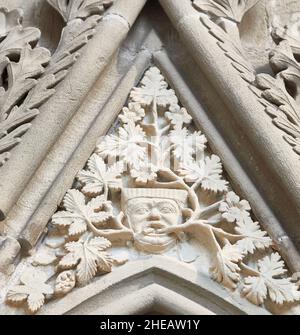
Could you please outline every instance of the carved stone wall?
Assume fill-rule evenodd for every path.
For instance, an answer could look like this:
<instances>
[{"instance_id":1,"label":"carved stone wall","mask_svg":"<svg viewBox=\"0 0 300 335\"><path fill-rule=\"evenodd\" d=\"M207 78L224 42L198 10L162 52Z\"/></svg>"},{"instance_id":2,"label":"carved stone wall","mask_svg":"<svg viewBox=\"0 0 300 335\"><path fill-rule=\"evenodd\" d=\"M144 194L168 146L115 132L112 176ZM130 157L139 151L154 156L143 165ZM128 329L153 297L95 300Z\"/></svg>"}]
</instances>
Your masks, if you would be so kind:
<instances>
[{"instance_id":1,"label":"carved stone wall","mask_svg":"<svg viewBox=\"0 0 300 335\"><path fill-rule=\"evenodd\" d=\"M1 1L0 23L0 85L0 164L0 314L57 314L122 313L113 298L121 290L124 297L120 304L127 306L123 313L145 313L160 309L172 313L213 314L299 314L300 231L298 223L300 218L299 103L298 95L300 33L298 25L299 3L293 1L161 0L156 2L140 0L67 1L63 0ZM136 306L129 303L134 297Z\"/></svg>"}]
</instances>

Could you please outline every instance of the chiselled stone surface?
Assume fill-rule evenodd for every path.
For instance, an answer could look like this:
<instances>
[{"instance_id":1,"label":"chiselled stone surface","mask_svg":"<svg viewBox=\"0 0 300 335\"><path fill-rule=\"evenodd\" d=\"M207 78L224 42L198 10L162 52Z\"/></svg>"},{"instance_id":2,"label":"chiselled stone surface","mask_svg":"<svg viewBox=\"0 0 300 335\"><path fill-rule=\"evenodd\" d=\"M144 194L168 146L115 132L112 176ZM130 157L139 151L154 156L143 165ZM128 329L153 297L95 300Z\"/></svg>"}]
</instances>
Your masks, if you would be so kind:
<instances>
[{"instance_id":1,"label":"chiselled stone surface","mask_svg":"<svg viewBox=\"0 0 300 335\"><path fill-rule=\"evenodd\" d=\"M290 167L300 154L299 67L300 43L297 6L293 1L285 0L286 7L262 0L163 0L159 1L183 39L174 42L166 31L171 24L165 15L162 26L157 18L154 31L147 35L153 23L147 16L151 8L163 15L160 5L146 5L136 27L132 25L146 1L136 0L128 6L126 0L83 1L79 0L35 0L28 4L18 0L0 2L0 168L9 159L27 131L29 145L17 151L21 159L18 170L23 177L16 180L16 192L1 179L0 185L4 190L0 208L2 218L0 242L0 314L28 314L90 309L87 302L90 297L98 299L106 288L137 277L143 283L144 270L160 274L163 281L177 276L176 283L190 280L199 292L213 292L218 313L227 304L244 313L300 314L299 272L299 256L292 242L297 243L297 229L286 231L284 214L297 203L299 178L296 169ZM90 124L73 133L77 113L90 113L79 106L92 106L105 121L107 105L116 116L129 91L128 99L107 135L100 138L92 154L92 149L98 136L90 136ZM290 188L286 200L291 207L275 206L277 194L266 194L267 185L257 185L255 177L277 169L285 172L278 189ZM48 32L33 26L38 22L42 6L44 11L55 12L64 29L57 28L55 34L61 38L56 47L52 36L47 42ZM194 100L211 100L215 93L218 107L231 112L219 121L215 109L202 111L202 119L210 118L215 127L206 127L199 120ZM236 148L243 153L234 163L243 178L235 177L220 150L220 139L238 156L230 142L237 142ZM36 198L31 192L42 176L47 177L47 161L66 163L66 170L49 171L47 185ZM40 112L52 114L52 126L44 137L40 129L35 153L35 123ZM182 310L214 312L191 301L182 293ZM145 60L125 74L123 62L127 55L128 59L139 58L142 49ZM161 295L165 299L167 290L154 280L154 284L144 289L152 296ZM97 78L101 84L96 87L112 98L102 99L101 108L97 105L98 92L87 92ZM117 109L110 92L112 76L121 99ZM132 72L140 81L132 88L133 80L127 88L121 80ZM192 83L198 75L206 84L198 93ZM271 163L265 168L261 168L267 151L275 153ZM71 177L58 188L55 181L73 169ZM71 152L63 159L55 149L58 143ZM167 82L175 77L181 81L177 94ZM94 138L90 149L83 152L81 145L89 136ZM248 30L256 22L264 22L261 32ZM64 140L71 132L75 144L70 149ZM4 173L10 183L16 179L9 168ZM59 195L48 205L48 192L53 194L59 190ZM174 53L171 64L162 56L165 52ZM114 302L106 298L102 311L106 311ZM225 133L214 131L224 122ZM134 45L144 39L148 35L140 50ZM76 163L77 143L82 156ZM18 158L14 156L6 165L11 167ZM261 134L258 129L267 129L269 121L271 129ZM232 82L241 87L232 92ZM126 293L122 300L130 299L131 293ZM175 293L169 290L171 304ZM186 72L190 62L195 68ZM252 161L253 170L245 166ZM169 263L175 266L172 270L165 265ZM65 113L64 122L57 120ZM79 72L86 68L85 77ZM38 218L41 212L47 219ZM109 129L110 121L102 129ZM24 18L21 6L26 8ZM63 199L55 213L54 208ZM295 216L289 226L298 220ZM242 192L249 185L253 188ZM272 35L267 31L272 26ZM240 123L238 130L234 122Z\"/></svg>"},{"instance_id":2,"label":"chiselled stone surface","mask_svg":"<svg viewBox=\"0 0 300 335\"><path fill-rule=\"evenodd\" d=\"M12 304L25 302L30 312L37 311L47 299L57 299L73 290L80 290L80 286L88 284L95 277L113 271L115 266L121 266L127 262L133 262L147 255L158 254L174 258L195 268L231 290L237 290L246 299L257 305L263 305L266 300L270 303L281 304L298 301L300 294L297 286L286 273L285 265L278 252L271 250L274 246L271 239L255 220L248 201L240 199L231 188L229 183L224 177L220 158L211 152L205 136L201 131L196 130L191 117L185 108L180 105L174 91L168 85L156 67L151 67L145 74L139 86L132 89L128 106L124 107L115 126L108 135L100 139L97 148L88 161L85 169L79 172L74 186L65 196L61 208L53 216L48 228L49 232L36 252L29 258L24 260L22 273L7 288L6 302Z\"/></svg>"},{"instance_id":3,"label":"chiselled stone surface","mask_svg":"<svg viewBox=\"0 0 300 335\"><path fill-rule=\"evenodd\" d=\"M30 27L25 28L21 25L22 19L22 11L18 9L9 10L3 7L0 13L1 22L0 41L1 86L0 99L1 104L0 117L0 167L10 158L10 149L17 145L21 140L22 135L31 127L31 121L39 114L39 107L55 93L55 87L67 74L69 69L79 56L79 51L95 33L94 29L99 21L102 13L111 5L112 1L97 2L94 6L85 2L70 1L67 6L65 1L48 1L60 12L68 25L62 30L60 42L52 56L47 49L37 46L41 33L38 28Z\"/></svg>"}]
</instances>

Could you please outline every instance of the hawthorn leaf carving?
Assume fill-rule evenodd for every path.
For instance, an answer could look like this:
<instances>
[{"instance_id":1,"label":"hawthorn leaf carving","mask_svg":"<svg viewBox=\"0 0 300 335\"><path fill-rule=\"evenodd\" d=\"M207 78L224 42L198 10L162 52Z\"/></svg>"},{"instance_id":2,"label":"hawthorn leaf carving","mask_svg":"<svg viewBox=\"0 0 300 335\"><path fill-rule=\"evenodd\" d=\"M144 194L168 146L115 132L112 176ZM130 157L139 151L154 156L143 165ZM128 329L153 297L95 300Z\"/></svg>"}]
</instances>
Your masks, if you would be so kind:
<instances>
[{"instance_id":1,"label":"hawthorn leaf carving","mask_svg":"<svg viewBox=\"0 0 300 335\"><path fill-rule=\"evenodd\" d=\"M184 167L178 171L184 178L188 183L200 183L202 188L205 190L209 190L215 192L222 192L227 190L227 186L228 182L222 178L222 165L218 156L213 155L210 157L206 157L201 160L199 159L191 164L187 164L183 166Z\"/></svg>"},{"instance_id":2,"label":"hawthorn leaf carving","mask_svg":"<svg viewBox=\"0 0 300 335\"><path fill-rule=\"evenodd\" d=\"M130 166L137 167L145 160L146 156L146 148L145 144L146 138L145 132L143 130L140 125L135 125L134 121L130 121L130 122L119 128L119 132L118 136L114 135L106 136L98 145L96 151L101 157L106 158L106 157L115 158L119 157L121 161L130 165Z\"/></svg>"},{"instance_id":3,"label":"hawthorn leaf carving","mask_svg":"<svg viewBox=\"0 0 300 335\"><path fill-rule=\"evenodd\" d=\"M43 251L39 251L34 257L31 263L34 266L46 266L54 263L57 259L56 255L52 252L44 250Z\"/></svg>"},{"instance_id":4,"label":"hawthorn leaf carving","mask_svg":"<svg viewBox=\"0 0 300 335\"><path fill-rule=\"evenodd\" d=\"M219 210L222 214L222 216L226 221L231 223L236 222L244 222L248 220L250 215L249 211L250 211L251 208L249 202L245 200L240 200L240 199L235 193L231 191L231 192L227 193L225 199L225 201L220 204L219 209Z\"/></svg>"},{"instance_id":5,"label":"hawthorn leaf carving","mask_svg":"<svg viewBox=\"0 0 300 335\"><path fill-rule=\"evenodd\" d=\"M75 242L70 242L65 245L65 249L69 253L60 260L59 265L61 268L66 269L76 268L76 275L77 279L80 284L85 284L91 280L96 274L98 270L105 272L110 272L113 262L112 258L105 250L111 246L110 241L105 238L101 237L95 237L91 234L82 237L79 241Z\"/></svg>"},{"instance_id":6,"label":"hawthorn leaf carving","mask_svg":"<svg viewBox=\"0 0 300 335\"><path fill-rule=\"evenodd\" d=\"M181 162L188 164L193 161L193 156L202 156L203 153L206 147L207 139L200 131L190 134L186 127L182 128L177 127L169 132L169 136L171 144L173 144L172 149L174 156Z\"/></svg>"},{"instance_id":7,"label":"hawthorn leaf carving","mask_svg":"<svg viewBox=\"0 0 300 335\"><path fill-rule=\"evenodd\" d=\"M83 184L82 192L87 195L91 196L101 194L103 190L107 190L110 188L116 190L120 189L122 185L121 175L122 171L122 164L116 163L111 166L107 166L103 159L96 154L93 154L89 160L87 164L87 170L83 170L79 173L77 177L79 181Z\"/></svg>"},{"instance_id":8,"label":"hawthorn leaf carving","mask_svg":"<svg viewBox=\"0 0 300 335\"><path fill-rule=\"evenodd\" d=\"M236 245L231 245L228 241L223 248L217 253L217 257L215 265L211 268L211 272L212 278L218 282L223 283L223 285L233 289L235 289L240 278L240 273L239 275L240 269L238 262L242 260L244 256Z\"/></svg>"},{"instance_id":9,"label":"hawthorn leaf carving","mask_svg":"<svg viewBox=\"0 0 300 335\"><path fill-rule=\"evenodd\" d=\"M248 254L246 253L254 254L255 250L264 250L270 247L273 243L271 237L267 236L267 232L261 230L258 222L255 222L249 217L243 221L238 220L235 230L238 234L245 236L245 238L239 240L236 244L240 249L243 254Z\"/></svg>"},{"instance_id":10,"label":"hawthorn leaf carving","mask_svg":"<svg viewBox=\"0 0 300 335\"><path fill-rule=\"evenodd\" d=\"M176 104L177 105L171 105L168 112L165 113L166 118L169 120L172 125L178 128L182 128L183 124L190 124L192 120L192 117L190 116L185 108L181 108L180 106Z\"/></svg>"},{"instance_id":11,"label":"hawthorn leaf carving","mask_svg":"<svg viewBox=\"0 0 300 335\"><path fill-rule=\"evenodd\" d=\"M106 201L103 196L99 196L91 200L86 204L84 195L80 191L73 189L69 190L64 199L63 204L66 210L67 211L59 211L53 215L52 220L52 224L65 227L68 227L68 232L70 236L76 236L84 233L87 229L88 225L100 225L107 221L108 219L112 217L112 208L110 202Z\"/></svg>"},{"instance_id":12,"label":"hawthorn leaf carving","mask_svg":"<svg viewBox=\"0 0 300 335\"><path fill-rule=\"evenodd\" d=\"M6 298L8 302L17 303L27 301L28 307L30 311L34 313L44 305L45 299L45 295L50 295L54 293L53 289L50 285L46 284L47 279L48 279L45 273L41 271L36 269L31 268L23 272L20 278L20 284L13 287L9 290Z\"/></svg>"},{"instance_id":13,"label":"hawthorn leaf carving","mask_svg":"<svg viewBox=\"0 0 300 335\"><path fill-rule=\"evenodd\" d=\"M129 102L128 107L124 107L122 110L122 112L119 116L119 119L124 123L136 122L142 120L142 119L145 115L145 111L141 106L139 103L130 103Z\"/></svg>"},{"instance_id":14,"label":"hawthorn leaf carving","mask_svg":"<svg viewBox=\"0 0 300 335\"><path fill-rule=\"evenodd\" d=\"M135 178L136 183L147 184L148 182L152 182L156 180L157 178L157 173L159 169L158 167L152 164L148 164L146 163L141 165L136 169L134 168L130 171L132 179L133 178Z\"/></svg>"},{"instance_id":15,"label":"hawthorn leaf carving","mask_svg":"<svg viewBox=\"0 0 300 335\"><path fill-rule=\"evenodd\" d=\"M278 253L272 253L271 256L267 256L258 261L258 271L252 270L255 276L249 276L245 278L242 292L248 300L257 305L261 305L268 296L274 303L281 304L284 302L290 302L299 301L300 297L300 292L295 284L291 282L291 278L281 278L286 273L286 269L284 269L284 263Z\"/></svg>"},{"instance_id":16,"label":"hawthorn leaf carving","mask_svg":"<svg viewBox=\"0 0 300 335\"><path fill-rule=\"evenodd\" d=\"M178 100L173 89L168 89L168 85L165 81L159 70L155 67L151 67L146 73L144 77L141 81L141 87L137 87L132 90L130 94L130 98L135 102L139 103L143 106L149 106L153 103L161 107L165 107L170 105L177 104Z\"/></svg>"}]
</instances>

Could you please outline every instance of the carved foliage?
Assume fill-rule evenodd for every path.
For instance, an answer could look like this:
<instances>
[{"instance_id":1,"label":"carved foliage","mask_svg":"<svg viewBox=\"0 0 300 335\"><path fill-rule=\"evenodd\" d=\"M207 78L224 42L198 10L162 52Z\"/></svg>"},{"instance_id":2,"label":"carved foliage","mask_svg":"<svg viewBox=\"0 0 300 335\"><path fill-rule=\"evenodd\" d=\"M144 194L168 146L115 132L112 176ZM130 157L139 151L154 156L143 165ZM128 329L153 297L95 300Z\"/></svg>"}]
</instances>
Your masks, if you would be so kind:
<instances>
[{"instance_id":1,"label":"carved foliage","mask_svg":"<svg viewBox=\"0 0 300 335\"><path fill-rule=\"evenodd\" d=\"M46 66L50 59L50 54L48 50L36 46L38 40L40 36L39 30L35 28L24 28L20 25L21 17L21 13L16 10L9 12L5 9L0 9L1 18L4 22L1 33L0 46L0 69L1 73L0 90L0 167L9 157L9 150L14 146L20 142L20 137L27 131L30 126L30 122L38 113L37 109L52 92L52 90L47 91L50 84L48 77L41 85L37 85L38 81L43 75Z\"/></svg>"},{"instance_id":2,"label":"carved foliage","mask_svg":"<svg viewBox=\"0 0 300 335\"><path fill-rule=\"evenodd\" d=\"M267 256L258 261L258 270L250 270L251 275L245 278L245 284L243 289L243 293L247 298L247 299L256 304L261 304L268 294L273 302L280 304L284 302L292 302L296 299L299 299L299 291L297 290L297 286L292 283L290 278L280 278L286 272L283 261L278 253L274 253L269 256Z\"/></svg>"},{"instance_id":3,"label":"carved foliage","mask_svg":"<svg viewBox=\"0 0 300 335\"><path fill-rule=\"evenodd\" d=\"M291 145L296 153L300 155L300 110L299 106L300 100L299 94L300 82L300 65L294 56L293 51L294 48L289 45L290 39L281 41L274 51L271 52L270 57L270 63L276 75L275 78L266 74L258 74L256 77L255 86L261 90L253 90L261 99L261 103L266 107L266 111L272 118L275 125L286 133L284 137L287 142ZM275 34L275 39L287 36L282 34L279 36ZM296 49L296 44L294 41L293 45ZM276 29L277 33L281 30Z\"/></svg>"},{"instance_id":4,"label":"carved foliage","mask_svg":"<svg viewBox=\"0 0 300 335\"><path fill-rule=\"evenodd\" d=\"M222 172L222 165L219 157L210 152L205 135L195 130L190 116L186 110L179 105L174 91L170 88L156 67L146 72L140 86L132 90L128 107L124 107L119 116L119 127L117 131L100 139L96 149L83 170L78 173L76 186L67 192L61 207L52 217L50 234L42 248L46 248L51 261L43 264L53 266L55 275L52 283L56 296L67 294L77 285L85 285L97 275L112 271L114 265L123 265L127 259L117 260L110 255L108 249L113 248L115 242L125 245L129 242L141 241L155 233L155 240L151 239L152 246L139 250L156 253L161 239L165 245L159 252L164 253L167 245L172 243L178 234L188 233L201 243L203 238L211 256L210 273L213 279L234 290L239 286L247 299L257 304L263 304L267 298L279 304L300 299L300 295L296 285L285 274L284 265L278 253L271 252L272 241L253 219L250 204L236 195L231 189ZM211 198L210 204L203 204L200 200L206 197ZM52 259L50 249L55 250L56 262ZM143 225L142 236L138 238L140 231L135 229ZM37 262L38 271L43 269L42 262ZM184 218L183 223L178 223L178 218L182 214ZM134 199L127 208L124 203ZM132 223L128 226L129 215ZM12 287L12 292L18 290Z\"/></svg>"},{"instance_id":5,"label":"carved foliage","mask_svg":"<svg viewBox=\"0 0 300 335\"><path fill-rule=\"evenodd\" d=\"M56 0L48 0L49 3L59 12L66 22L68 22L74 19L79 18L85 19L90 16L103 14L106 8L110 6L113 2L113 0Z\"/></svg>"},{"instance_id":6,"label":"carved foliage","mask_svg":"<svg viewBox=\"0 0 300 335\"><path fill-rule=\"evenodd\" d=\"M193 0L193 3L196 8L202 11L218 17L222 17L233 20L237 22L241 21L245 13L256 4L259 0Z\"/></svg>"},{"instance_id":7,"label":"carved foliage","mask_svg":"<svg viewBox=\"0 0 300 335\"><path fill-rule=\"evenodd\" d=\"M9 150L21 141L21 137L31 126L30 122L39 112L39 107L50 97L55 93L54 88L66 75L69 69L79 56L79 51L95 33L95 28L101 17L93 14L101 14L113 1L80 1L76 0L62 1L57 0L51 2L61 13L65 13L69 25L63 29L60 42L54 54L50 58L50 53L47 49L36 46L40 37L40 31L35 28L23 28L20 24L22 18L19 10L8 11L7 9L0 9L0 86L0 167L10 158Z\"/></svg>"},{"instance_id":8,"label":"carved foliage","mask_svg":"<svg viewBox=\"0 0 300 335\"><path fill-rule=\"evenodd\" d=\"M53 294L53 290L51 286L45 283L47 281L47 277L44 272L32 268L27 270L21 275L20 280L21 284L13 287L14 288L10 289L7 295L7 300L12 303L19 303L23 301L27 301L28 307L31 312L36 312L44 303L45 299L45 295L49 294Z\"/></svg>"}]
</instances>

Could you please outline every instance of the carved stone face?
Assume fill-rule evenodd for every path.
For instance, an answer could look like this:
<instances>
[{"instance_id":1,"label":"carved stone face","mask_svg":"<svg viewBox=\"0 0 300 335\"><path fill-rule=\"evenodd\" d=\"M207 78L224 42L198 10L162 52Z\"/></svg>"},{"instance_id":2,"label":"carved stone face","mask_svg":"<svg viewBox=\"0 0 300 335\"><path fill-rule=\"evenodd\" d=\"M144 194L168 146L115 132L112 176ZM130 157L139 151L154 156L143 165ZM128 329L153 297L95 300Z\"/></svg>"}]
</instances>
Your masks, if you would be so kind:
<instances>
[{"instance_id":1,"label":"carved stone face","mask_svg":"<svg viewBox=\"0 0 300 335\"><path fill-rule=\"evenodd\" d=\"M176 236L173 234L160 233L159 230L176 225L181 222L181 211L176 201L171 199L147 198L136 198L128 201L126 211L128 221L135 234L135 246L140 250L153 253L160 253L165 251L171 247L176 243Z\"/></svg>"}]
</instances>

